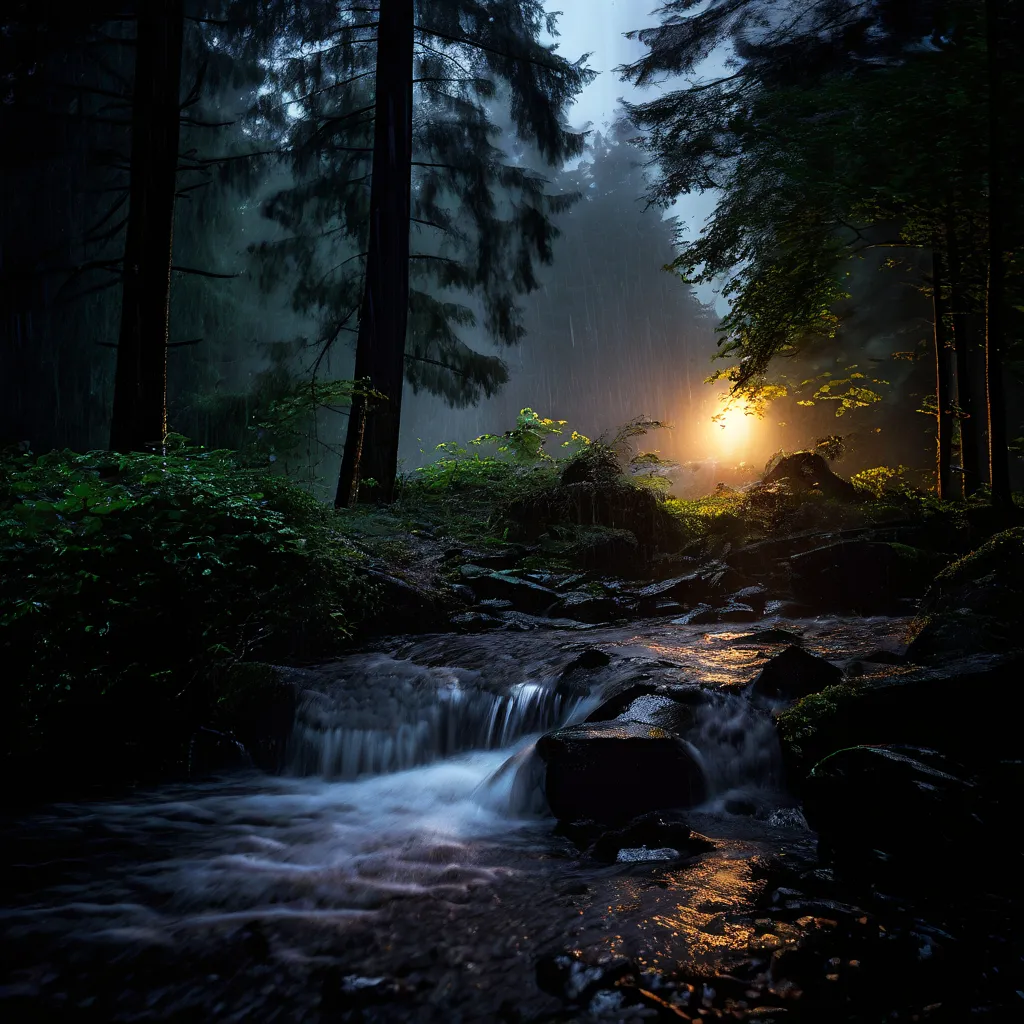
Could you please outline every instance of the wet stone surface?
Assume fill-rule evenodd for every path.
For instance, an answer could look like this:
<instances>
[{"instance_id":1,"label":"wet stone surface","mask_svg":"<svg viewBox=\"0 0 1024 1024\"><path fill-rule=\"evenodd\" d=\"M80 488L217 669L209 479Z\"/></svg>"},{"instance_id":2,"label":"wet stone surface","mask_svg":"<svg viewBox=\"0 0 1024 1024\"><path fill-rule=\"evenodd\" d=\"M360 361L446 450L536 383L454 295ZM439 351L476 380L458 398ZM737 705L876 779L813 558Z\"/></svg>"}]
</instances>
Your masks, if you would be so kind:
<instances>
[{"instance_id":1,"label":"wet stone surface","mask_svg":"<svg viewBox=\"0 0 1024 1024\"><path fill-rule=\"evenodd\" d=\"M103 802L54 805L0 821L0 1016L5 1021L375 1021L386 1022L718 1020L1003 1022L1021 1010L1020 893L1005 881L1013 865L976 845L949 859L944 885L924 894L862 883L818 858L817 838L774 774L771 717L748 708L743 692L770 656L795 643L838 666L901 649L904 620L806 619L763 623L760 630L726 625L680 627L667 620L590 630L423 637L390 643L319 683L299 723L316 735L358 728L369 763L389 749L417 759L407 770L345 778L246 772L189 785L137 792ZM711 688L679 721L709 767L710 798L695 810L615 827L555 828L553 820L512 814L513 781L539 731L583 719L619 692L632 696L617 713L656 715L664 705L636 699L692 692L695 684ZM435 721L429 743L389 748L380 708L366 695L382 672L381 698L398 702L406 689L429 710L439 689L462 711ZM632 855L667 850L680 854L672 860Z\"/></svg>"}]
</instances>

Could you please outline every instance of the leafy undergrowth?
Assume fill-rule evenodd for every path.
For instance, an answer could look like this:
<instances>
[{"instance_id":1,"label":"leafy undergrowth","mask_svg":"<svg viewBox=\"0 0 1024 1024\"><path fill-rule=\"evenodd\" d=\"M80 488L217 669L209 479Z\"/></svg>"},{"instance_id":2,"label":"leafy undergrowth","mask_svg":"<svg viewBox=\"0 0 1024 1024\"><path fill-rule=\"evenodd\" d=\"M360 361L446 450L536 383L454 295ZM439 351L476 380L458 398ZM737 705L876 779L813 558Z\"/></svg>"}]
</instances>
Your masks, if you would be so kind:
<instances>
[{"instance_id":1,"label":"leafy undergrowth","mask_svg":"<svg viewBox=\"0 0 1024 1024\"><path fill-rule=\"evenodd\" d=\"M247 659L309 656L337 649L372 605L372 592L357 570L360 557L346 542L331 511L288 481L243 468L230 453L195 449L178 442L163 455L60 452L4 455L0 480L0 648L6 681L0 694L7 752L30 753L58 733L96 727L103 736L122 728L157 732L171 720L185 728L208 717L222 696L217 686L229 667Z\"/></svg>"}]
</instances>

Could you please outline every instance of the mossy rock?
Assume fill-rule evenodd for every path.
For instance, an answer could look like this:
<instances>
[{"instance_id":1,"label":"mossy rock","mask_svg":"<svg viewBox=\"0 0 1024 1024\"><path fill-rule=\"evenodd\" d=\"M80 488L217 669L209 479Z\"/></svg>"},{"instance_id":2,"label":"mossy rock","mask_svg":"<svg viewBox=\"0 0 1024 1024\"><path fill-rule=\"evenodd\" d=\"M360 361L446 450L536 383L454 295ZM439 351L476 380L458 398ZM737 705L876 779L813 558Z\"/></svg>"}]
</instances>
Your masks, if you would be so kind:
<instances>
[{"instance_id":1,"label":"mossy rock","mask_svg":"<svg viewBox=\"0 0 1024 1024\"><path fill-rule=\"evenodd\" d=\"M912 660L926 664L959 653L1005 651L1022 648L1021 625L1024 620L1024 527L1015 527L992 536L976 550L954 562L937 575L922 604L922 615L914 627L915 636L908 653Z\"/></svg>"},{"instance_id":2,"label":"mossy rock","mask_svg":"<svg viewBox=\"0 0 1024 1024\"><path fill-rule=\"evenodd\" d=\"M802 698L775 718L791 788L799 792L812 766L839 749L867 744L906 744L943 750L969 764L984 764L1002 757L1020 757L1019 727L1015 716L992 714L992 706L1009 706L1016 701L1023 664L1019 657L977 655L929 667L885 668L873 675L865 675Z\"/></svg>"}]
</instances>

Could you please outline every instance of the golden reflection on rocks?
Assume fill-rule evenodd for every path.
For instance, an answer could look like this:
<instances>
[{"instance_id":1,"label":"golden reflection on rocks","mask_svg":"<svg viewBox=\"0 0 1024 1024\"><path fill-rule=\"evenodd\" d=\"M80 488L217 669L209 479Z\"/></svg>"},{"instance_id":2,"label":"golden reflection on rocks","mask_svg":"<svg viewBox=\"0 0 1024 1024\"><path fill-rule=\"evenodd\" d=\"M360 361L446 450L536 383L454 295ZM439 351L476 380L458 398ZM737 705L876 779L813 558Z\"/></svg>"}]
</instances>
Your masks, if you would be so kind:
<instances>
[{"instance_id":1,"label":"golden reflection on rocks","mask_svg":"<svg viewBox=\"0 0 1024 1024\"><path fill-rule=\"evenodd\" d=\"M613 630L594 630L589 637L590 642L618 650L619 655L647 658L654 656L677 667L684 676L717 687L737 687L752 680L767 660L789 645L785 642L766 642L756 639L758 632L776 626L799 635L804 649L810 653L836 660L862 656L880 648L898 649L909 619L872 617L858 620L845 619L838 626L830 620L805 619L787 620L772 623L762 620L739 630L735 624L716 624L694 627L667 622L652 624L642 633L617 633ZM886 665L885 672L891 674L895 666Z\"/></svg>"},{"instance_id":2,"label":"golden reflection on rocks","mask_svg":"<svg viewBox=\"0 0 1024 1024\"><path fill-rule=\"evenodd\" d=\"M580 944L595 953L634 959L643 970L672 971L682 960L694 965L722 970L759 948L769 952L786 944L786 938L774 933L760 934L753 920L745 916L764 884L751 878L747 850L737 848L708 857L693 866L663 873L657 878L619 878L609 880L604 926L614 933L599 936L599 928L593 928Z\"/></svg>"}]
</instances>

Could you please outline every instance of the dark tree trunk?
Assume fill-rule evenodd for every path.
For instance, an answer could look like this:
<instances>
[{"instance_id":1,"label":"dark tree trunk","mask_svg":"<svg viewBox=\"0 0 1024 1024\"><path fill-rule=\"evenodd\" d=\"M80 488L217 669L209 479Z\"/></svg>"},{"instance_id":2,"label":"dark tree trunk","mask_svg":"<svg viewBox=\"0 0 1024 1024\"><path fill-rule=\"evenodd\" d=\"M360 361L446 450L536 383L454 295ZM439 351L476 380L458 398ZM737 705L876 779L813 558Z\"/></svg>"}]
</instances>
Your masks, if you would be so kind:
<instances>
[{"instance_id":1,"label":"dark tree trunk","mask_svg":"<svg viewBox=\"0 0 1024 1024\"><path fill-rule=\"evenodd\" d=\"M184 0L149 0L138 5L136 58L131 141L129 213L124 254L122 312L117 355L110 444L115 451L133 451L161 445L166 432L168 326L174 203L179 140L180 88L184 21Z\"/></svg>"},{"instance_id":2,"label":"dark tree trunk","mask_svg":"<svg viewBox=\"0 0 1024 1024\"><path fill-rule=\"evenodd\" d=\"M986 295L986 378L989 472L993 506L1009 509L1012 505L1009 472L1008 436L1003 360L1003 347L1006 323L1005 312L1005 279L1003 221L1005 213L1001 162L1003 157L1001 116L1002 86L999 46L1001 0L985 0L988 77L988 125L989 129L988 164L988 273Z\"/></svg>"},{"instance_id":3,"label":"dark tree trunk","mask_svg":"<svg viewBox=\"0 0 1024 1024\"><path fill-rule=\"evenodd\" d=\"M942 291L942 257L938 248L933 248L932 256L933 332L936 370L936 480L937 496L941 499L952 498L950 475L951 459L952 421L949 415L950 403L950 368L943 314Z\"/></svg>"},{"instance_id":4,"label":"dark tree trunk","mask_svg":"<svg viewBox=\"0 0 1024 1024\"><path fill-rule=\"evenodd\" d=\"M409 254L413 87L414 0L381 0L377 37L375 122L370 204L370 227L363 302L361 309L354 376L385 396L373 403L357 395L353 402L335 504L345 508L360 499L360 482L373 477L377 486L362 489L364 499L389 503L393 498L397 467L409 294Z\"/></svg>"},{"instance_id":5,"label":"dark tree trunk","mask_svg":"<svg viewBox=\"0 0 1024 1024\"><path fill-rule=\"evenodd\" d=\"M977 430L977 419L974 415L974 401L971 393L970 348L971 337L968 319L959 242L951 216L946 224L946 246L950 291L950 319L956 362L956 409L960 438L961 476L961 491L964 498L974 492L980 484Z\"/></svg>"}]
</instances>

